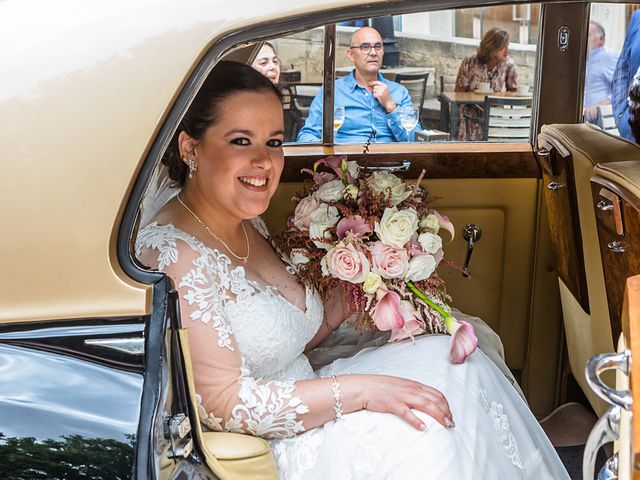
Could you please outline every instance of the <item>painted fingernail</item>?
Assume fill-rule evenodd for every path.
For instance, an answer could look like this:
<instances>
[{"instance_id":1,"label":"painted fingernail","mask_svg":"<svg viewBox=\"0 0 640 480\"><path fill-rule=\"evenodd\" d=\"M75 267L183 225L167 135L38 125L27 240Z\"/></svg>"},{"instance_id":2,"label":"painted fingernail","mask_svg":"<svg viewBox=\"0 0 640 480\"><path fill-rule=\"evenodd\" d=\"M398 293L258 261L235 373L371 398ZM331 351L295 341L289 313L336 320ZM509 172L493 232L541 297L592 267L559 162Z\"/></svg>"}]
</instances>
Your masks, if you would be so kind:
<instances>
[{"instance_id":1,"label":"painted fingernail","mask_svg":"<svg viewBox=\"0 0 640 480\"><path fill-rule=\"evenodd\" d=\"M449 429L453 429L455 426L455 422L451 419L447 417L445 417L444 421L445 427Z\"/></svg>"},{"instance_id":2,"label":"painted fingernail","mask_svg":"<svg viewBox=\"0 0 640 480\"><path fill-rule=\"evenodd\" d=\"M423 423L422 422L419 426L419 428L422 432L423 431L426 429L426 425Z\"/></svg>"}]
</instances>

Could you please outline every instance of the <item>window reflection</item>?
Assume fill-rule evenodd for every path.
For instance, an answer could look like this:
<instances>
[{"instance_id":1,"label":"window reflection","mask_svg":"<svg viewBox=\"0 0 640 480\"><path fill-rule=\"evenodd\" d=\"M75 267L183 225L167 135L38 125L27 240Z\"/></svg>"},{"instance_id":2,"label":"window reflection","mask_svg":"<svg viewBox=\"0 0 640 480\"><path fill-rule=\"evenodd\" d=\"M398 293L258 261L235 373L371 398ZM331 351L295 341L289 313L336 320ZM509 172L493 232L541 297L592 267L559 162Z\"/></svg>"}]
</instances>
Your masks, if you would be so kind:
<instances>
[{"instance_id":1,"label":"window reflection","mask_svg":"<svg viewBox=\"0 0 640 480\"><path fill-rule=\"evenodd\" d=\"M493 141L528 142L538 33L539 4L439 11L370 19L357 19L337 25L335 105L345 116L334 131L335 143L364 143L372 131L376 133L374 142L439 141ZM286 139L291 142L320 143L322 130L323 28L318 28L271 41L280 61L280 85L285 96ZM482 39L491 31L503 32L506 39L486 60L473 63ZM405 132L398 107L414 106L418 113L418 121L414 130ZM363 26L373 28L377 37L361 39Z\"/></svg>"}]
</instances>

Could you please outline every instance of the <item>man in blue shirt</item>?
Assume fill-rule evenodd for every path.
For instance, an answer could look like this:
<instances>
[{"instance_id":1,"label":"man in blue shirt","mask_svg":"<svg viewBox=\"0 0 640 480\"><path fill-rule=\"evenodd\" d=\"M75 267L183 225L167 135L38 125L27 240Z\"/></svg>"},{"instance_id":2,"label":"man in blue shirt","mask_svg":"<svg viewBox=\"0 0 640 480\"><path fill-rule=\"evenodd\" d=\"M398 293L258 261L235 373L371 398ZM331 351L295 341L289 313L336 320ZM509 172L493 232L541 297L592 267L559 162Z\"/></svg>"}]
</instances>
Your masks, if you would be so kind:
<instances>
[{"instance_id":1,"label":"man in blue shirt","mask_svg":"<svg viewBox=\"0 0 640 480\"><path fill-rule=\"evenodd\" d=\"M584 101L584 117L586 121L594 121L597 116L597 106L611 103L611 83L615 69L617 60L617 55L607 52L604 47L605 39L605 32L602 26L595 21L591 21L589 25L588 42L588 55L586 65Z\"/></svg>"},{"instance_id":2,"label":"man in blue shirt","mask_svg":"<svg viewBox=\"0 0 640 480\"><path fill-rule=\"evenodd\" d=\"M336 143L365 143L370 136L373 129L376 133L374 142L408 141L408 133L402 126L398 109L403 106L412 106L412 100L406 88L399 84L385 79L379 72L384 54L381 36L374 28L364 27L354 33L347 55L354 65L354 70L348 75L335 81L335 106L343 106L345 110L345 121L336 133L334 139ZM323 93L322 88L312 102L305 124L297 136L297 141L303 143L319 142L322 138L322 119ZM421 129L419 121L413 131Z\"/></svg>"},{"instance_id":3,"label":"man in blue shirt","mask_svg":"<svg viewBox=\"0 0 640 480\"><path fill-rule=\"evenodd\" d=\"M628 96L633 77L640 66L640 10L635 10L631 16L621 53L618 60L612 83L612 105L617 127L621 136L632 141L634 140L629 125L629 113Z\"/></svg>"}]
</instances>

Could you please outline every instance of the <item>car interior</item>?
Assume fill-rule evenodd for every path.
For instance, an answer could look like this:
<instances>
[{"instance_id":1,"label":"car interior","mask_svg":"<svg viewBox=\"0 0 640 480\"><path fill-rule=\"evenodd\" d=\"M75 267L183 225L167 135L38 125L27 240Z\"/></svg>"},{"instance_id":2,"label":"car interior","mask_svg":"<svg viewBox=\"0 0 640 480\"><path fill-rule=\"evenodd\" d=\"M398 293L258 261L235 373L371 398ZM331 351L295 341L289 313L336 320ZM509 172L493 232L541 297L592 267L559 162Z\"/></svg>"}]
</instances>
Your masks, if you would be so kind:
<instances>
[{"instance_id":1,"label":"car interior","mask_svg":"<svg viewBox=\"0 0 640 480\"><path fill-rule=\"evenodd\" d=\"M557 448L578 448L580 459L595 422L611 407L585 376L585 365L596 355L618 351L621 333L623 345L636 338L629 326L637 314L625 297L626 279L639 273L640 145L618 136L609 106L602 106L596 122L584 123L581 115L588 20L615 15L626 18L637 5L571 3L507 5L429 11L390 6L387 26L396 36L398 64L382 66L400 82L407 81L419 107L422 130L413 142L370 145L365 156L362 144L337 144L333 140L332 94L325 89L324 133L321 143L299 144L294 137L304 123L310 102L320 89L351 70L344 54L365 10L326 12L279 26L247 28L241 36L253 40L213 47L213 58L250 63L265 40L274 44L281 62L286 127L285 166L278 190L263 217L273 235L282 231L293 209L292 197L301 189L306 176L300 170L329 155L340 155L376 168L399 172L408 182L427 172L422 184L437 199L436 208L451 219L457 229L455 239L445 246L446 257L467 270L443 267L438 271L445 280L455 308L481 318L500 336L507 364L522 389L530 407ZM530 87L530 94L509 100L487 96L483 101L485 136L480 142L458 142L451 126L452 84L460 58L477 48L479 32L492 27L513 25L510 50L518 65L520 79ZM245 435L203 431L199 424L186 329L180 329L179 338L190 401L190 415L195 437L210 469L220 478L278 478L267 441ZM138 219L141 224L148 222L168 181L166 173L159 161L150 179ZM561 28L570 28L572 48L562 50ZM602 375L603 383L613 389L617 381L611 371ZM185 98L192 97L197 80L185 83ZM166 130L176 129L178 112L167 120ZM611 35L612 48L624 38L624 31ZM470 240L474 227L482 233ZM204 66L192 75L206 75Z\"/></svg>"}]
</instances>

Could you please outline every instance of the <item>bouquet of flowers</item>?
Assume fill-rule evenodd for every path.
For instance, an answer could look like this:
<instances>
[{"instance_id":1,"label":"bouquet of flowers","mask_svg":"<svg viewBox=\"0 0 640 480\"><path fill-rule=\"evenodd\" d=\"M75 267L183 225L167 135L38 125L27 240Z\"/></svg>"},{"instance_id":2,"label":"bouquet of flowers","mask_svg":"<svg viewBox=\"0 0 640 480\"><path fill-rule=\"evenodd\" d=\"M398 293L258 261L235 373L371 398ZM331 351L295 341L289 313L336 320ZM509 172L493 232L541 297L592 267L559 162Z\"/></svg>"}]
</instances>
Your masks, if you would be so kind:
<instances>
[{"instance_id":1,"label":"bouquet of flowers","mask_svg":"<svg viewBox=\"0 0 640 480\"><path fill-rule=\"evenodd\" d=\"M477 347L477 339L471 325L452 316L444 283L435 270L444 258L441 231L446 230L453 240L454 229L450 220L430 207L432 200L420 185L424 170L415 184L409 185L392 173L373 171L340 157L332 156L316 162L313 171L304 169L314 180L297 199L294 215L289 219L287 231L275 239L276 245L290 260L303 282L314 286L324 298L337 287L344 287L350 300L349 311L355 319L357 328L376 328L382 331L391 330L390 341L396 341L426 333L448 333L452 335L450 359L454 363L462 363ZM321 164L331 168L335 173L316 171Z\"/></svg>"}]
</instances>

